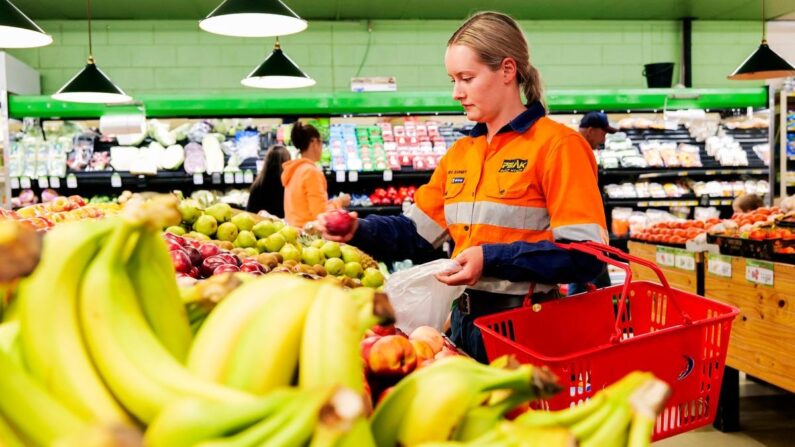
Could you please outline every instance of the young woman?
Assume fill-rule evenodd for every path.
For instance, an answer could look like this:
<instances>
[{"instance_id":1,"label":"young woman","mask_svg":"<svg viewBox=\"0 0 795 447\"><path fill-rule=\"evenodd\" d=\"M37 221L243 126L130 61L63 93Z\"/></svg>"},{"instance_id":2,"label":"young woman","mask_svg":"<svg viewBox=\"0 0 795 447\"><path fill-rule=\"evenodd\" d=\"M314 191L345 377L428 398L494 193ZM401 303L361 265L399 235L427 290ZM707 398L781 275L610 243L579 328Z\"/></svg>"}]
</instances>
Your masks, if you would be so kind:
<instances>
[{"instance_id":1,"label":"young woman","mask_svg":"<svg viewBox=\"0 0 795 447\"><path fill-rule=\"evenodd\" d=\"M257 213L263 210L272 215L282 218L284 217L284 188L281 181L281 177L283 169L283 164L290 160L291 156L289 152L284 146L278 145L273 145L268 150L266 154L263 167L251 186L250 190L250 194L246 210L253 213Z\"/></svg>"},{"instance_id":2,"label":"young woman","mask_svg":"<svg viewBox=\"0 0 795 447\"><path fill-rule=\"evenodd\" d=\"M526 296L536 303L559 297L556 284L590 281L604 269L604 264L591 256L561 249L553 241L606 241L604 213L597 181L597 166L590 146L578 133L546 117L540 74L530 63L528 45L520 28L512 18L500 13L484 12L472 16L449 39L444 62L453 86L453 98L461 103L469 120L477 122L470 135L459 140L451 147L434 172L430 181L416 192L414 206L403 216L373 216L356 221L350 233L342 236L324 235L329 239L350 242L368 252L384 257L410 257L419 252L438 247L449 237L455 244L453 258L461 267L455 271L439 274L436 279L449 285L467 285L468 289L456 302L451 315L451 337L454 343L479 360L487 361L480 333L472 322L476 317L524 305Z\"/></svg>"},{"instance_id":3,"label":"young woman","mask_svg":"<svg viewBox=\"0 0 795 447\"><path fill-rule=\"evenodd\" d=\"M322 152L322 142L320 134L315 127L297 122L292 126L291 139L294 146L300 151L301 158L284 163L281 181L285 188L284 193L284 208L286 221L291 225L302 227L307 223L313 221L322 213L330 209L347 207L350 203L350 196L344 195L330 201L328 197L326 180L322 171L317 165L321 158Z\"/></svg>"}]
</instances>

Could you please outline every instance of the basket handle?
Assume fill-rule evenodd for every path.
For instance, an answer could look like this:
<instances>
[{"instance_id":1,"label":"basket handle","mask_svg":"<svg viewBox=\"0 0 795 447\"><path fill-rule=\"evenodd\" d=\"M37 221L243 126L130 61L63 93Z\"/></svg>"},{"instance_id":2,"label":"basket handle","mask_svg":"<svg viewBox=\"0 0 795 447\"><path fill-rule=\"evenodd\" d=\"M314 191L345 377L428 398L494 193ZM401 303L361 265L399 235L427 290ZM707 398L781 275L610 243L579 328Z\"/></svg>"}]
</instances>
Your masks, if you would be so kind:
<instances>
[{"instance_id":1,"label":"basket handle","mask_svg":"<svg viewBox=\"0 0 795 447\"><path fill-rule=\"evenodd\" d=\"M622 287L619 302L618 312L616 317L615 331L610 341L615 343L619 341L621 337L621 332L620 323L625 316L626 312L626 303L629 292L629 287L632 281L632 274L629 262L633 262L651 269L657 276L661 284L665 289L670 290L670 285L661 270L654 262L629 254L611 246L591 241L586 241L582 242L556 243L557 246L569 250L575 250L592 255L598 259L609 264L619 267L625 271L625 281ZM685 324L691 324L692 320L688 314L682 310L674 300L670 300L677 309L684 320ZM614 254L624 262L619 261L607 255L607 253Z\"/></svg>"}]
</instances>

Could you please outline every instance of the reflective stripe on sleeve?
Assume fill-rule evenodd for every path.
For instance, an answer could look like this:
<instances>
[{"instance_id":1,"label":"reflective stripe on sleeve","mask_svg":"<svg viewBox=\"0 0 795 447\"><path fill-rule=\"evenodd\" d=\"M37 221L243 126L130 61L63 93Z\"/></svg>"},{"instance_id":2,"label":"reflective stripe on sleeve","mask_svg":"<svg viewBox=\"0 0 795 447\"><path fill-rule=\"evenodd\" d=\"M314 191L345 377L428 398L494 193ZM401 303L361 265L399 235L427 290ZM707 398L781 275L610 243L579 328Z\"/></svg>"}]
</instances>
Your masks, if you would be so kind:
<instances>
[{"instance_id":1,"label":"reflective stripe on sleeve","mask_svg":"<svg viewBox=\"0 0 795 447\"><path fill-rule=\"evenodd\" d=\"M427 241L435 248L439 248L447 238L447 231L439 225L424 212L415 204L410 207L410 208L404 215L414 222L418 233L422 237Z\"/></svg>"},{"instance_id":2,"label":"reflective stripe on sleeve","mask_svg":"<svg viewBox=\"0 0 795 447\"><path fill-rule=\"evenodd\" d=\"M573 225L566 225L553 228L553 235L555 240L584 241L592 241L606 243L607 241L607 237L604 229L599 224L577 224Z\"/></svg>"},{"instance_id":3,"label":"reflective stripe on sleeve","mask_svg":"<svg viewBox=\"0 0 795 447\"><path fill-rule=\"evenodd\" d=\"M486 201L476 202L458 202L445 205L445 217L448 225L458 224L471 225L479 225L477 224L496 226L510 229L523 230L543 231L549 229L550 221L547 209L542 207L530 207L510 205Z\"/></svg>"}]
</instances>

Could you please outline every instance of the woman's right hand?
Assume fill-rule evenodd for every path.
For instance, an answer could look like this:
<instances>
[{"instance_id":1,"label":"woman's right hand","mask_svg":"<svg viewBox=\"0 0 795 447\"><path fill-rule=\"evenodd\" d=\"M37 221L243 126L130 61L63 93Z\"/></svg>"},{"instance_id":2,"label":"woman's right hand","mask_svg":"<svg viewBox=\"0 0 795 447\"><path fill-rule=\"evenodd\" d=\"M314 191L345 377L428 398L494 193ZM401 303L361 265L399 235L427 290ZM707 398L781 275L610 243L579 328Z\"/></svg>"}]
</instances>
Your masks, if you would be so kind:
<instances>
[{"instance_id":1,"label":"woman's right hand","mask_svg":"<svg viewBox=\"0 0 795 447\"><path fill-rule=\"evenodd\" d=\"M329 234L327 227L327 216L335 212L326 212L318 216L316 223L313 227L321 232L324 239L337 242L346 243L352 239L358 228L358 214L354 212L347 213L353 220L349 230L345 235L333 234Z\"/></svg>"}]
</instances>

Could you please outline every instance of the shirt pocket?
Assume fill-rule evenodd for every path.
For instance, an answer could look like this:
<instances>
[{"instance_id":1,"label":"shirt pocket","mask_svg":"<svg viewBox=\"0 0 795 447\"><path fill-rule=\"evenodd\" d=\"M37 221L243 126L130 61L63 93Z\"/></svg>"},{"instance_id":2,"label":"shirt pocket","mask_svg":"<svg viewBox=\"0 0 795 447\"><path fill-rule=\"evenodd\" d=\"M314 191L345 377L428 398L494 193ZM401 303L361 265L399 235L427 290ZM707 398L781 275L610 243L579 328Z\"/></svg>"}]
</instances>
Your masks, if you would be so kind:
<instances>
[{"instance_id":1,"label":"shirt pocket","mask_svg":"<svg viewBox=\"0 0 795 447\"><path fill-rule=\"evenodd\" d=\"M498 173L487 183L485 191L488 197L500 199L519 199L528 195L530 188L530 177L524 173L507 173Z\"/></svg>"},{"instance_id":2,"label":"shirt pocket","mask_svg":"<svg viewBox=\"0 0 795 447\"><path fill-rule=\"evenodd\" d=\"M460 195L464 188L466 182L466 178L462 176L454 176L449 178L445 186L444 197L446 199L451 199Z\"/></svg>"}]
</instances>

